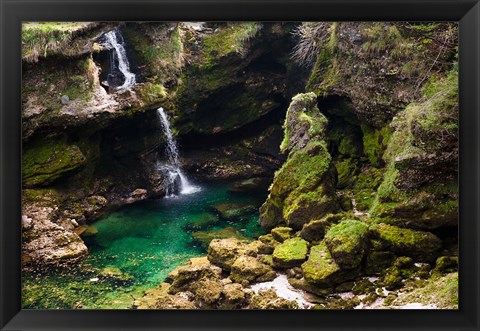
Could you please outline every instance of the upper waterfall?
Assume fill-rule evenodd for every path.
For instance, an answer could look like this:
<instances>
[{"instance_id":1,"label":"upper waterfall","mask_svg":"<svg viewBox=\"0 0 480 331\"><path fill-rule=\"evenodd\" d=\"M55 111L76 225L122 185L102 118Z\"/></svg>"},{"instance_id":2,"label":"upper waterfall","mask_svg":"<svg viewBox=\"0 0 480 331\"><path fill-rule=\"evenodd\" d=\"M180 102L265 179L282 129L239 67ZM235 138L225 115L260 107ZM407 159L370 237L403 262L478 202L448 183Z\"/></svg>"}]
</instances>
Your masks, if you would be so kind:
<instances>
[{"instance_id":1,"label":"upper waterfall","mask_svg":"<svg viewBox=\"0 0 480 331\"><path fill-rule=\"evenodd\" d=\"M165 111L160 107L157 112L162 131L165 135L167 144L165 149L168 159L168 163L161 166L162 170L166 170L168 176L167 180L166 195L170 196L174 195L177 178L179 181L179 188L180 194L189 194L197 192L201 189L200 188L191 184L181 169L180 165L177 145L172 133L168 117Z\"/></svg>"},{"instance_id":2,"label":"upper waterfall","mask_svg":"<svg viewBox=\"0 0 480 331\"><path fill-rule=\"evenodd\" d=\"M119 30L116 29L105 33L105 41L104 45L107 49L111 49L115 52L112 53L111 68L110 75L114 75L115 68L116 64L115 60L119 61L118 62L118 69L123 76L124 80L123 84L115 88L118 89L128 89L132 87L136 82L136 77L134 73L130 72L130 66L124 45L123 38Z\"/></svg>"}]
</instances>

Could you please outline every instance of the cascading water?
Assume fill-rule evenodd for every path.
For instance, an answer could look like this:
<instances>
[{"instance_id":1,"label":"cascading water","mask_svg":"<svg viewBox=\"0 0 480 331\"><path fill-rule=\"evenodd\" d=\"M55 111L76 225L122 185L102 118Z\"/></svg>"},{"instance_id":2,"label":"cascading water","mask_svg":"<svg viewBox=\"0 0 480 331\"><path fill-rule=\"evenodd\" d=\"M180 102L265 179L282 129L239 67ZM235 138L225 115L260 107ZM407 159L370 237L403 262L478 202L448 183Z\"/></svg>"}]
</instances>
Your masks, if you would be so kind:
<instances>
[{"instance_id":1,"label":"cascading water","mask_svg":"<svg viewBox=\"0 0 480 331\"><path fill-rule=\"evenodd\" d=\"M171 130L168 117L164 110L160 107L157 111L158 117L160 121L162 131L167 139L166 153L168 158L168 163L160 166L161 170L165 170L168 174L166 192L166 196L173 196L175 192L177 179L179 182L180 189L179 190L180 194L191 194L199 191L200 188L191 184L190 183L185 175L182 171L180 166L179 159L178 149Z\"/></svg>"},{"instance_id":2,"label":"cascading water","mask_svg":"<svg viewBox=\"0 0 480 331\"><path fill-rule=\"evenodd\" d=\"M116 70L116 59L118 62L118 69L123 76L124 80L123 84L115 88L118 89L128 89L132 87L136 82L136 77L134 73L130 72L130 66L124 45L123 38L119 30L116 29L105 33L104 37L105 37L104 47L110 50L113 50L112 54L110 75L114 76L113 75Z\"/></svg>"}]
</instances>

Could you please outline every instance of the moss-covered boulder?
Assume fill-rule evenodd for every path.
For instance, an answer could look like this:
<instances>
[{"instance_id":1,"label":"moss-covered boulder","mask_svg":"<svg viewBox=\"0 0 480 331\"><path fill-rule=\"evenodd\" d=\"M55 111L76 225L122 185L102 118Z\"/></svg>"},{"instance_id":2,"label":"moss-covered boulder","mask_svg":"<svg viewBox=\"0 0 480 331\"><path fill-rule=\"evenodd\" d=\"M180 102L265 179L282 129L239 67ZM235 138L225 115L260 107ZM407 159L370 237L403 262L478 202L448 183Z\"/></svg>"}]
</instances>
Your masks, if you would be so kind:
<instances>
[{"instance_id":1,"label":"moss-covered boulder","mask_svg":"<svg viewBox=\"0 0 480 331\"><path fill-rule=\"evenodd\" d=\"M51 139L38 142L25 148L22 157L22 178L24 187L44 186L63 176L76 170L86 163L86 158L78 146L70 144L63 140L59 140Z\"/></svg>"},{"instance_id":2,"label":"moss-covered boulder","mask_svg":"<svg viewBox=\"0 0 480 331\"><path fill-rule=\"evenodd\" d=\"M247 256L243 255L238 257L232 265L231 268L230 278L235 282L239 283L248 282L258 282L271 281L276 277L276 273L271 269L271 267L261 262L256 258L251 256Z\"/></svg>"},{"instance_id":3,"label":"moss-covered boulder","mask_svg":"<svg viewBox=\"0 0 480 331\"><path fill-rule=\"evenodd\" d=\"M302 270L305 278L308 282L318 286L326 288L346 281L355 278L358 273L358 269L342 270L332 257L325 243L320 244L312 247L310 253L308 260L302 264Z\"/></svg>"},{"instance_id":4,"label":"moss-covered boulder","mask_svg":"<svg viewBox=\"0 0 480 331\"><path fill-rule=\"evenodd\" d=\"M349 220L345 220L331 227L325 236L325 243L329 250L331 255L339 266L346 269L351 269L359 266L364 256L365 252L369 230L367 225L361 221Z\"/></svg>"},{"instance_id":5,"label":"moss-covered boulder","mask_svg":"<svg viewBox=\"0 0 480 331\"><path fill-rule=\"evenodd\" d=\"M286 240L281 244L275 247L273 254L273 262L275 267L282 268L289 268L301 265L306 259L308 252L308 242L300 238L292 238Z\"/></svg>"},{"instance_id":6,"label":"moss-covered boulder","mask_svg":"<svg viewBox=\"0 0 480 331\"><path fill-rule=\"evenodd\" d=\"M441 240L436 236L429 232L407 229L380 223L382 224L373 224L370 228L372 235L376 238L389 250L400 255L410 256L420 261L430 261L436 257L436 255L442 244Z\"/></svg>"},{"instance_id":7,"label":"moss-covered boulder","mask_svg":"<svg viewBox=\"0 0 480 331\"><path fill-rule=\"evenodd\" d=\"M271 234L273 238L274 239L279 242L283 242L291 237L293 230L292 228L288 227L277 227L271 230Z\"/></svg>"}]
</instances>

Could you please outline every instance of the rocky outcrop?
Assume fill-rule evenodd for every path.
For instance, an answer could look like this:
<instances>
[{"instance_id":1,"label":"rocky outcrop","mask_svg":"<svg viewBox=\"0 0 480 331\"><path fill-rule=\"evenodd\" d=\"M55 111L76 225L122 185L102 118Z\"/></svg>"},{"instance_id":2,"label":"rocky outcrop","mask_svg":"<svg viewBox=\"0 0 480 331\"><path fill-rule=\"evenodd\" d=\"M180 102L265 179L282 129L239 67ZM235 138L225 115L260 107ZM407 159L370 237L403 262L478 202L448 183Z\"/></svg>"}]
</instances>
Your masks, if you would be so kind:
<instances>
[{"instance_id":1,"label":"rocky outcrop","mask_svg":"<svg viewBox=\"0 0 480 331\"><path fill-rule=\"evenodd\" d=\"M280 224L286 224L293 228L298 229L311 220L320 218L329 212L336 210L337 206L334 192L336 183L335 169L331 163L331 158L324 139L327 120L318 109L316 105L316 95L312 93L296 95L290 104L284 126L285 133L281 148L284 152L289 152L288 158L280 170L276 172L268 198L260 210L260 223L265 229L270 229Z\"/></svg>"}]
</instances>

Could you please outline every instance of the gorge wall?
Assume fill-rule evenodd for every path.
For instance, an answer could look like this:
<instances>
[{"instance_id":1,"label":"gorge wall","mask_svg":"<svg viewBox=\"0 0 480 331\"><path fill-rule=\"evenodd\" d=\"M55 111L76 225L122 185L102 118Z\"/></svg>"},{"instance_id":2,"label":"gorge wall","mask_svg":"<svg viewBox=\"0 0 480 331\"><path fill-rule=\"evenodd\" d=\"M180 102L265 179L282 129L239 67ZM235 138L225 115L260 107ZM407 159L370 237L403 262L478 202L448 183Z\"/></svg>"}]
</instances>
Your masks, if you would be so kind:
<instances>
[{"instance_id":1,"label":"gorge wall","mask_svg":"<svg viewBox=\"0 0 480 331\"><path fill-rule=\"evenodd\" d=\"M228 239L212 241L206 261L186 267L161 288L161 300L149 298L149 307L162 308L178 304L176 293L186 290L182 285L186 278L212 285L214 291L240 291L250 283L272 280L276 272L287 272L290 285L320 296L332 292L337 287L361 276L381 275L384 287L391 290L401 287L406 278L424 277L426 269L442 273L458 262L458 120L457 25L445 23L242 23L86 23L56 26L52 32L25 25L23 39L23 256L25 264L72 262L88 253L79 235L88 230L88 224L116 207L144 199L165 196L165 177L154 165L163 158L164 143L156 117L156 109L161 106L169 113L176 136L182 147L182 167L189 175L202 180L240 179L265 176L272 182L267 200L260 209L260 224L268 233L247 246ZM102 44L105 31L120 30L137 84L120 91L108 85L112 53ZM185 307L225 307L219 293L217 302L203 302L200 288L187 288L200 298L184 303ZM236 286L218 285L226 272ZM232 259L231 251L245 252ZM245 299L238 307L253 303Z\"/></svg>"}]
</instances>

